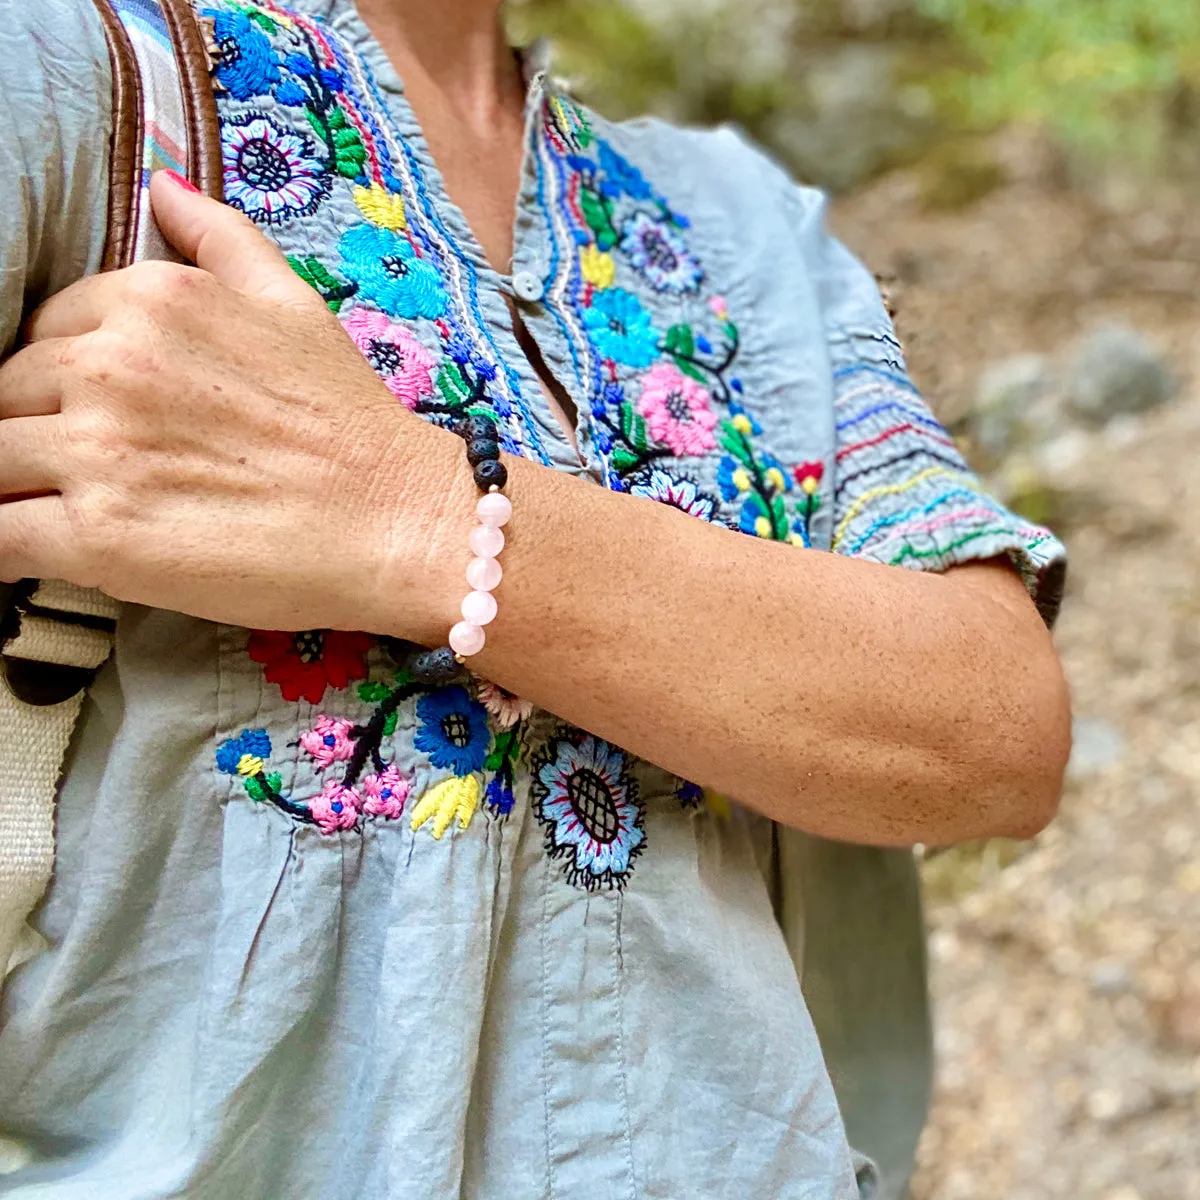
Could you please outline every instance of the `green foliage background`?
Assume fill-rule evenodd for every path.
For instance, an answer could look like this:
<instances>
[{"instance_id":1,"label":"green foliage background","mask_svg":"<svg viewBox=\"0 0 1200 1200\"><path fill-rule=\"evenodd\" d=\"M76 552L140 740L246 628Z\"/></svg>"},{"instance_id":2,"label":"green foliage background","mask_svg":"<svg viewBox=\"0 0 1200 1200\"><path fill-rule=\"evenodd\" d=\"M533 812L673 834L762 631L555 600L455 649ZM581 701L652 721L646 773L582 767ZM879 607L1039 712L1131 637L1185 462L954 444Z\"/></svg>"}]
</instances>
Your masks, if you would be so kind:
<instances>
[{"instance_id":1,"label":"green foliage background","mask_svg":"<svg viewBox=\"0 0 1200 1200\"><path fill-rule=\"evenodd\" d=\"M586 98L614 117L653 112L692 122L735 121L790 162L799 173L828 187L849 187L899 161L937 154L1011 122L1036 125L1052 131L1082 170L1118 164L1140 171L1192 174L1200 167L1200 0L690 0L510 0L509 15L517 37L548 33L557 45L559 66Z\"/></svg>"}]
</instances>

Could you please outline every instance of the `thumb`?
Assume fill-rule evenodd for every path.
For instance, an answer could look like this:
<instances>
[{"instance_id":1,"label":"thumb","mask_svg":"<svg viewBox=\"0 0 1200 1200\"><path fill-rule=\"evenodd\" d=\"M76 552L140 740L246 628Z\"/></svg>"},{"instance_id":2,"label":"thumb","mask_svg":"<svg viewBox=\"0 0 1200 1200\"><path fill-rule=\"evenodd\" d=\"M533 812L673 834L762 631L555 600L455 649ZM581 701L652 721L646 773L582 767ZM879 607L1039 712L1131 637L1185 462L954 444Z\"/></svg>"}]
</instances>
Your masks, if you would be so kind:
<instances>
[{"instance_id":1,"label":"thumb","mask_svg":"<svg viewBox=\"0 0 1200 1200\"><path fill-rule=\"evenodd\" d=\"M226 205L202 194L188 181L173 171L159 170L151 178L150 195L154 216L165 239L183 256L227 286L243 293L287 301L311 299L311 290L292 270L282 254L245 215Z\"/></svg>"}]
</instances>

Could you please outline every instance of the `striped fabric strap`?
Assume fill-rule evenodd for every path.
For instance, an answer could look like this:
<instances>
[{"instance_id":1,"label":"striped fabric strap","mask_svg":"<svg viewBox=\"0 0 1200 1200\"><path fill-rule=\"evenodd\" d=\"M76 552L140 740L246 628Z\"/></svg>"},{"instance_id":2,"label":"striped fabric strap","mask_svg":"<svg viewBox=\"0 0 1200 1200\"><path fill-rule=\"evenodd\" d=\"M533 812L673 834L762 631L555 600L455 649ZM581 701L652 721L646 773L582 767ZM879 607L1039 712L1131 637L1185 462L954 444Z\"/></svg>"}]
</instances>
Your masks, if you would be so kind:
<instances>
[{"instance_id":1,"label":"striped fabric strap","mask_svg":"<svg viewBox=\"0 0 1200 1200\"><path fill-rule=\"evenodd\" d=\"M29 933L25 921L47 886L54 862L54 814L58 782L88 682L111 654L119 605L104 595L56 580L17 589L17 603L9 603L0 635L4 673L0 686L0 911L0 981L23 956ZM125 110L137 123L142 145L127 168L138 173L135 180L121 179L115 152L110 188L135 197L127 218L136 224L125 234L123 252L105 259L117 268L135 261L175 257L152 220L149 199L150 173L164 166L188 173L188 108L168 14L157 0L96 0L106 24L121 30L122 62L112 41L114 80L136 78L137 113Z\"/></svg>"}]
</instances>

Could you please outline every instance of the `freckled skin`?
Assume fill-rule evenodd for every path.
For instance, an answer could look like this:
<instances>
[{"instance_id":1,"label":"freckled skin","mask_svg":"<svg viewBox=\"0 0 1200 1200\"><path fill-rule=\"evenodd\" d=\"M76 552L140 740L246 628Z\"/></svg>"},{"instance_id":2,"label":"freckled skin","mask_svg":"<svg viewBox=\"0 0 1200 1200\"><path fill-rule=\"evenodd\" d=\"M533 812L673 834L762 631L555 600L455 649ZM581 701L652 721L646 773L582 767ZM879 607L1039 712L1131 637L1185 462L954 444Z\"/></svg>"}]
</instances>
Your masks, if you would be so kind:
<instances>
[{"instance_id":1,"label":"freckled skin","mask_svg":"<svg viewBox=\"0 0 1200 1200\"><path fill-rule=\"evenodd\" d=\"M883 845L1035 833L1054 813L1069 746L1069 698L1050 639L1015 572L1005 563L983 563L935 576L752 539L522 460L505 459L514 507L497 618L473 667L484 677L629 751L782 821L828 837ZM0 578L49 577L102 588L117 598L246 627L364 630L436 647L459 616L465 548L477 496L459 439L399 407L326 307L243 216L156 177L151 192L160 227L195 268L156 263L85 280L53 298L30 320L31 345L0 366L0 496L23 498L0 506ZM449 185L494 264L508 263L521 149L520 86L489 0L435 6L360 0L360 10L400 72ZM490 34L467 37L480 11L493 14Z\"/></svg>"}]
</instances>

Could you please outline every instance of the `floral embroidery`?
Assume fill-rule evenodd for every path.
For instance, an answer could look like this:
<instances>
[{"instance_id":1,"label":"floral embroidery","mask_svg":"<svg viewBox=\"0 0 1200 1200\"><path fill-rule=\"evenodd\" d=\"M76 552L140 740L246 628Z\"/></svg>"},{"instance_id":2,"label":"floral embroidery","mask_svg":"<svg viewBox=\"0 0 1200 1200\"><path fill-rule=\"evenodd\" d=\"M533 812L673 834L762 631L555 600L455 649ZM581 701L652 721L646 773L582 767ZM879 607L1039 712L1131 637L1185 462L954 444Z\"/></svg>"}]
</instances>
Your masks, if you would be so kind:
<instances>
[{"instance_id":1,"label":"floral embroidery","mask_svg":"<svg viewBox=\"0 0 1200 1200\"><path fill-rule=\"evenodd\" d=\"M796 530L805 546L811 546L811 523L821 504L819 489L824 473L824 464L820 461L804 462L793 469L792 473L803 497L797 507L799 520Z\"/></svg>"},{"instance_id":2,"label":"floral embroidery","mask_svg":"<svg viewBox=\"0 0 1200 1200\"><path fill-rule=\"evenodd\" d=\"M457 775L464 776L482 769L491 740L486 713L482 705L470 697L464 687L454 686L423 696L417 705L417 715L421 724L413 743L427 755L434 766L453 770Z\"/></svg>"},{"instance_id":3,"label":"floral embroidery","mask_svg":"<svg viewBox=\"0 0 1200 1200\"><path fill-rule=\"evenodd\" d=\"M533 785L536 815L545 827L547 853L552 857L564 859L567 881L590 890L625 886L635 858L645 846L644 813L636 785L629 775L625 755L620 750L587 734L575 741L565 737L554 739L534 764Z\"/></svg>"},{"instance_id":4,"label":"floral embroidery","mask_svg":"<svg viewBox=\"0 0 1200 1200\"><path fill-rule=\"evenodd\" d=\"M478 778L473 774L463 777L450 777L434 787L422 798L413 811L410 826L414 833L427 823L431 822L431 836L439 841L456 817L460 829L467 829L474 817L479 805L481 790Z\"/></svg>"},{"instance_id":5,"label":"floral embroidery","mask_svg":"<svg viewBox=\"0 0 1200 1200\"><path fill-rule=\"evenodd\" d=\"M381 773L368 775L363 781L362 789L367 798L363 804L363 811L368 814L394 820L401 816L411 788L411 782L402 777L395 765L390 765Z\"/></svg>"},{"instance_id":6,"label":"floral embroidery","mask_svg":"<svg viewBox=\"0 0 1200 1200\"><path fill-rule=\"evenodd\" d=\"M403 198L389 191L379 184L373 183L368 187L356 186L354 190L354 199L359 209L372 225L398 232L407 230L407 218Z\"/></svg>"},{"instance_id":7,"label":"floral embroidery","mask_svg":"<svg viewBox=\"0 0 1200 1200\"><path fill-rule=\"evenodd\" d=\"M633 484L630 489L630 493L674 507L691 516L707 522L713 522L716 518L716 500L700 492L693 481L685 479L674 479L664 471L655 469L647 478Z\"/></svg>"},{"instance_id":8,"label":"floral embroidery","mask_svg":"<svg viewBox=\"0 0 1200 1200\"><path fill-rule=\"evenodd\" d=\"M477 688L477 697L499 730L508 730L520 721L527 720L533 712L533 705L493 683L481 681Z\"/></svg>"},{"instance_id":9,"label":"floral embroidery","mask_svg":"<svg viewBox=\"0 0 1200 1200\"><path fill-rule=\"evenodd\" d=\"M358 298L373 304L392 316L410 319L420 317L437 318L446 310L447 299L436 269L421 259L411 241L390 230L361 224L346 231L339 242L343 273L358 287Z\"/></svg>"},{"instance_id":10,"label":"floral embroidery","mask_svg":"<svg viewBox=\"0 0 1200 1200\"><path fill-rule=\"evenodd\" d=\"M344 327L361 352L389 389L407 408L415 410L421 400L433 396L436 363L432 354L403 326L391 320L383 313L363 307L355 307L343 320Z\"/></svg>"},{"instance_id":11,"label":"floral embroidery","mask_svg":"<svg viewBox=\"0 0 1200 1200\"><path fill-rule=\"evenodd\" d=\"M296 633L256 631L251 634L248 647L249 658L265 667L264 675L267 681L278 685L284 699L294 702L303 698L314 704L321 701L328 686L343 690L351 681L364 678L367 674L366 655L375 641L369 634L315 630Z\"/></svg>"},{"instance_id":12,"label":"floral embroidery","mask_svg":"<svg viewBox=\"0 0 1200 1200\"><path fill-rule=\"evenodd\" d=\"M680 779L675 790L682 809L686 811L696 811L702 806L705 794L703 788L689 781Z\"/></svg>"},{"instance_id":13,"label":"floral embroidery","mask_svg":"<svg viewBox=\"0 0 1200 1200\"><path fill-rule=\"evenodd\" d=\"M673 454L680 456L702 455L717 444L712 432L718 420L710 406L708 389L686 376L675 365L663 363L653 368L642 377L637 410L645 420L650 438L668 446Z\"/></svg>"},{"instance_id":14,"label":"floral embroidery","mask_svg":"<svg viewBox=\"0 0 1200 1200\"><path fill-rule=\"evenodd\" d=\"M264 115L254 113L225 123L221 129L226 202L259 223L274 224L315 212L330 187L324 165L313 156L311 143L307 138L285 131Z\"/></svg>"},{"instance_id":15,"label":"floral embroidery","mask_svg":"<svg viewBox=\"0 0 1200 1200\"><path fill-rule=\"evenodd\" d=\"M354 744L350 736L353 726L351 721L323 716L318 719L314 729L301 735L299 740L302 747L323 769L338 761L347 761L353 756Z\"/></svg>"},{"instance_id":16,"label":"floral embroidery","mask_svg":"<svg viewBox=\"0 0 1200 1200\"><path fill-rule=\"evenodd\" d=\"M353 829L358 821L361 797L354 789L332 780L327 780L319 796L309 802L309 812L322 833L331 834L341 829Z\"/></svg>"},{"instance_id":17,"label":"floral embroidery","mask_svg":"<svg viewBox=\"0 0 1200 1200\"><path fill-rule=\"evenodd\" d=\"M269 39L242 11L208 13L213 19L212 53L216 85L238 100L248 100L267 91L280 80L278 59Z\"/></svg>"},{"instance_id":18,"label":"floral embroidery","mask_svg":"<svg viewBox=\"0 0 1200 1200\"><path fill-rule=\"evenodd\" d=\"M622 226L619 248L628 256L632 264L656 290L677 293L692 292L699 286L703 273L698 263L689 253L683 241L671 228L668 222L640 211L633 214Z\"/></svg>"},{"instance_id":19,"label":"floral embroidery","mask_svg":"<svg viewBox=\"0 0 1200 1200\"><path fill-rule=\"evenodd\" d=\"M651 316L634 294L614 287L598 293L584 315L585 321L603 355L632 367L646 367L658 358L659 333L653 326Z\"/></svg>"}]
</instances>

